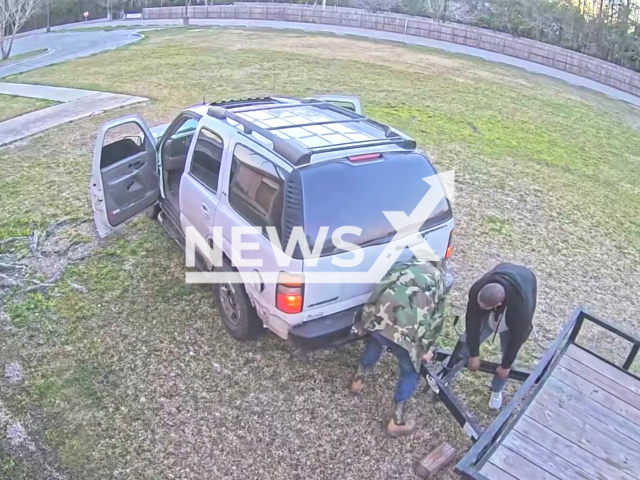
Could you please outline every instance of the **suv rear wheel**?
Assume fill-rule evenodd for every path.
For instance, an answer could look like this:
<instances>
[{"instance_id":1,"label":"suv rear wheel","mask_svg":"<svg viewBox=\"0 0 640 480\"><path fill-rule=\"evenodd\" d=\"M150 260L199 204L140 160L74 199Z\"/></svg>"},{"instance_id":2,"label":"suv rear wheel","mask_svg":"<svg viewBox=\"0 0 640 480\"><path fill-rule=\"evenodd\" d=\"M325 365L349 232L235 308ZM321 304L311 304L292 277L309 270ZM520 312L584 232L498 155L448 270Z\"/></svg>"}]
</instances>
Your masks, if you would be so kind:
<instances>
[{"instance_id":1,"label":"suv rear wheel","mask_svg":"<svg viewBox=\"0 0 640 480\"><path fill-rule=\"evenodd\" d=\"M213 284L213 292L215 296L220 316L225 327L233 337L239 340L253 340L259 337L264 328L261 320L253 307L243 284L231 282L230 278L227 282L224 278L220 283ZM226 272L231 273L236 272L233 268L226 266L216 268L216 271L222 274Z\"/></svg>"}]
</instances>

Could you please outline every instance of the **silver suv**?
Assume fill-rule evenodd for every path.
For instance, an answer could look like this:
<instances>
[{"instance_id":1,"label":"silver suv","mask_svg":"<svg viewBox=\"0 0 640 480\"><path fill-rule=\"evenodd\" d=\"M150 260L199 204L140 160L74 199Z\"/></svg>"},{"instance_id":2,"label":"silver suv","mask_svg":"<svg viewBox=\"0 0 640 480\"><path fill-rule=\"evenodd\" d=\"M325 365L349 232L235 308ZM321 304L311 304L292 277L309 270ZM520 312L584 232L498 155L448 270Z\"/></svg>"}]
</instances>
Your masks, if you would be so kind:
<instances>
[{"instance_id":1,"label":"silver suv","mask_svg":"<svg viewBox=\"0 0 640 480\"><path fill-rule=\"evenodd\" d=\"M415 141L395 129L362 116L358 99L349 97L325 96L312 99L264 98L199 105L184 110L169 124L149 128L139 116L129 116L108 122L100 128L94 155L90 190L97 230L101 237L150 207L171 237L184 247L188 229L197 231L210 247L223 250L225 264L215 267L200 250L200 268L230 276L228 280L212 285L224 325L236 339L253 339L266 328L304 348L321 348L344 343L349 337L354 319L373 290L372 282L305 282L305 278L319 272L341 275L348 271L367 272L397 235L385 212L412 212L430 187L422 179L436 174L426 155L417 149ZM277 262L296 227L301 227L309 246L314 248L322 231L330 239L335 231L344 226L358 227L360 235L348 234L342 238L361 249L359 265L344 268L354 256L353 252L330 243L322 245L315 262L307 262L298 244L290 251L286 270ZM425 221L414 228L439 257L450 257L454 222L449 201L444 196ZM239 266L230 260L234 257L231 229L238 227L259 227L254 239L259 248L243 253L261 266ZM398 261L412 256L411 249L402 247ZM274 244L265 227L277 232L280 244ZM251 280L237 282L238 269ZM278 272L276 281L265 281L270 272ZM222 236L213 235L214 226L222 229Z\"/></svg>"}]
</instances>

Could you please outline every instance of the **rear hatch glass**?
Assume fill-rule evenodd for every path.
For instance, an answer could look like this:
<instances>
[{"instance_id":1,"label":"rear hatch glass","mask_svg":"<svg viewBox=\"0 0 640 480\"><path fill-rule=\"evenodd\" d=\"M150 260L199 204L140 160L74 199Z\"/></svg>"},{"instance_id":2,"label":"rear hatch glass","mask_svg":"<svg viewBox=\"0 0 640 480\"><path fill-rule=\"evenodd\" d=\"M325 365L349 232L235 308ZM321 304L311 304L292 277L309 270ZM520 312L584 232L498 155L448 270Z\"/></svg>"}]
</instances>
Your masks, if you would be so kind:
<instances>
[{"instance_id":1,"label":"rear hatch glass","mask_svg":"<svg viewBox=\"0 0 640 480\"><path fill-rule=\"evenodd\" d=\"M324 255L338 252L331 241L332 232L342 226L353 226L363 229L360 235L348 234L342 235L343 240L363 247L385 243L391 240L397 233L383 212L402 211L409 216L431 187L422 179L437 173L426 157L418 153L385 153L379 159L355 163L348 160L319 164L299 170L302 186L304 231L310 246L314 245L321 226L330 227L322 251ZM449 220L452 216L448 200L443 196L428 219L419 227L420 231Z\"/></svg>"}]
</instances>

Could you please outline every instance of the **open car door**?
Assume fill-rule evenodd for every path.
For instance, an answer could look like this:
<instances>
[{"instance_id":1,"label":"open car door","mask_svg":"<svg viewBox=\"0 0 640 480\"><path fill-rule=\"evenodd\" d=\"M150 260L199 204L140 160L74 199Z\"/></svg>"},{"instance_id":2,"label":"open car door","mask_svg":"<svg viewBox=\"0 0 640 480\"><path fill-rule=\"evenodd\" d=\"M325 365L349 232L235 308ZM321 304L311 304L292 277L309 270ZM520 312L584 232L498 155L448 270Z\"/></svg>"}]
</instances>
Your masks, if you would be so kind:
<instances>
[{"instance_id":1,"label":"open car door","mask_svg":"<svg viewBox=\"0 0 640 480\"><path fill-rule=\"evenodd\" d=\"M337 106L350 110L358 114L362 114L361 101L356 97L351 96L333 95L317 95L312 98L326 102L334 104Z\"/></svg>"},{"instance_id":2,"label":"open car door","mask_svg":"<svg viewBox=\"0 0 640 480\"><path fill-rule=\"evenodd\" d=\"M96 142L93 159L90 191L96 227L100 237L104 237L110 233L119 225L140 213L159 199L159 180L157 167L155 139L144 121L135 114L107 122L100 129Z\"/></svg>"}]
</instances>

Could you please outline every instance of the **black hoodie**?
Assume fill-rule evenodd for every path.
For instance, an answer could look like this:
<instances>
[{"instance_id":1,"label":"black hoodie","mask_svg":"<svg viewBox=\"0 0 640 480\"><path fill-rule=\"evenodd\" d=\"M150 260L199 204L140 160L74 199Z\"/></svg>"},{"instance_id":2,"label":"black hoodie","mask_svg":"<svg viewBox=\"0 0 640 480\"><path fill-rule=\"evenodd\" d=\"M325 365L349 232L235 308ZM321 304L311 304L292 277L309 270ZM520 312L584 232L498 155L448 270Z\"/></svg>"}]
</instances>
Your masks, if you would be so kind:
<instances>
[{"instance_id":1,"label":"black hoodie","mask_svg":"<svg viewBox=\"0 0 640 480\"><path fill-rule=\"evenodd\" d=\"M510 368L516 358L521 346L527 341L532 329L532 321L536 307L537 291L537 281L533 272L528 268L512 264L505 263L499 265L485 275L472 286L469 292L469 298L466 315L466 339L471 357L479 356L479 340L482 324L488 317L490 311L484 310L480 307L477 300L479 291L486 285L490 283L498 283L504 287L506 294L506 298L504 303L496 309L497 319L507 307L505 322L509 330L510 339L502 359L502 367Z\"/></svg>"}]
</instances>

